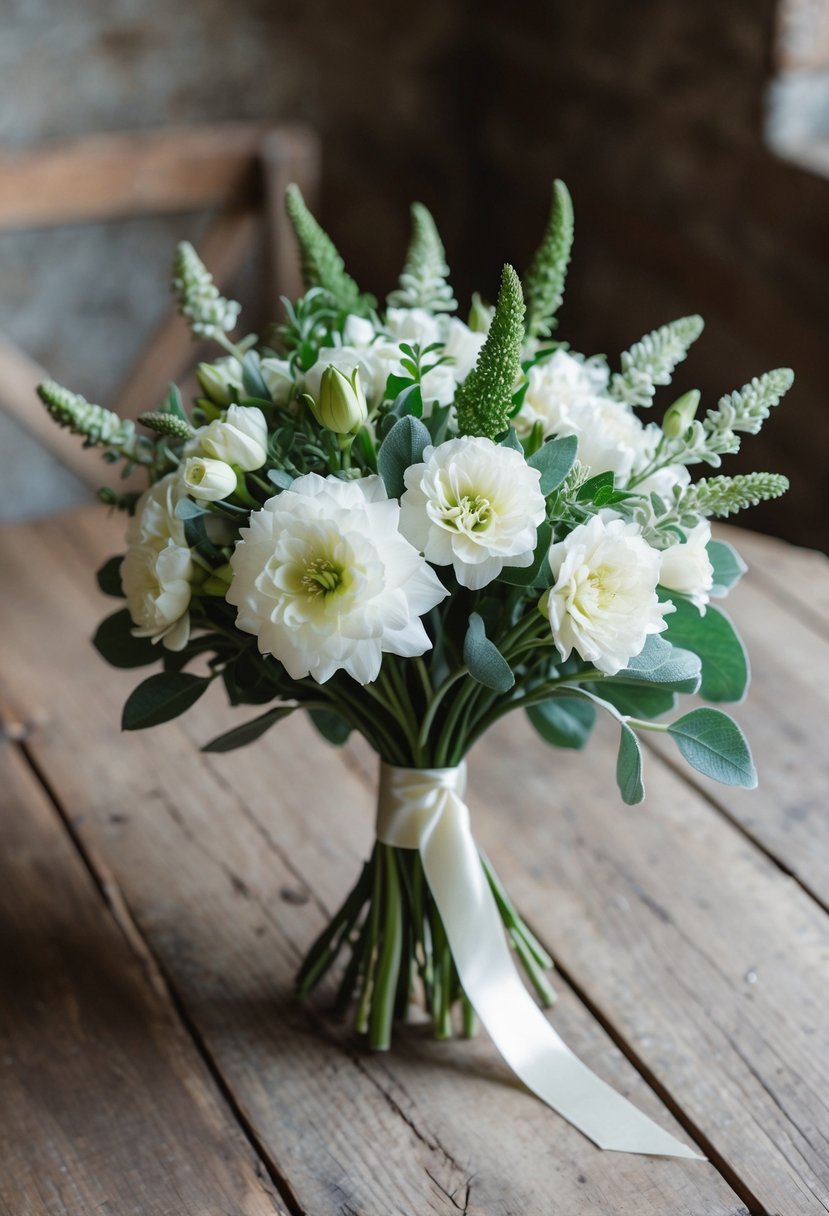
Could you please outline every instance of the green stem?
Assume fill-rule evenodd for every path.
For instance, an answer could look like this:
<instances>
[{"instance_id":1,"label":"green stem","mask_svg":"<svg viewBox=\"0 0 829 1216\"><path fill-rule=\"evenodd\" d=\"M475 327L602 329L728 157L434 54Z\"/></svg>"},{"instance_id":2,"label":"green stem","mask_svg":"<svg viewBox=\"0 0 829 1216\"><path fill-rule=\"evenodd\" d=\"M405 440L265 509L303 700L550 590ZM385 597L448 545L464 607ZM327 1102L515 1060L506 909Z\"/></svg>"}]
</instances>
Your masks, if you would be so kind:
<instances>
[{"instance_id":1,"label":"green stem","mask_svg":"<svg viewBox=\"0 0 829 1216\"><path fill-rule=\"evenodd\" d=\"M378 867L382 866L384 883L383 933L382 943L371 1002L369 1037L370 1046L376 1050L389 1050L402 948L402 913L399 881L393 849L385 844L381 850Z\"/></svg>"},{"instance_id":2,"label":"green stem","mask_svg":"<svg viewBox=\"0 0 829 1216\"><path fill-rule=\"evenodd\" d=\"M366 947L366 962L363 974L362 989L355 1017L355 1028L360 1035L368 1032L369 1020L376 963L378 935L381 908L382 886L382 868L380 862L380 844L375 844L371 862L373 874L373 882L369 916L369 929Z\"/></svg>"}]
</instances>

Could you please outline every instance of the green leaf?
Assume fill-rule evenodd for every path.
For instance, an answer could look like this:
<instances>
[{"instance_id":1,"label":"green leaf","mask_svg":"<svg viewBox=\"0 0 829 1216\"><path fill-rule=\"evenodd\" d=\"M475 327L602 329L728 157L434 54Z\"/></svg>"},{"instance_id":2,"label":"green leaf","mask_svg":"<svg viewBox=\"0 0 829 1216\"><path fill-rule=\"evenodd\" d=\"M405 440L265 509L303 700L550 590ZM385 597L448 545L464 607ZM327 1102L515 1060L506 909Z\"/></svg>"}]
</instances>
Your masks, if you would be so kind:
<instances>
[{"instance_id":1,"label":"green leaf","mask_svg":"<svg viewBox=\"0 0 829 1216\"><path fill-rule=\"evenodd\" d=\"M747 566L737 551L728 543L717 540L711 540L706 547L709 559L713 568L713 585L710 593L715 596L724 596L731 587L735 585L747 570Z\"/></svg>"},{"instance_id":2,"label":"green leaf","mask_svg":"<svg viewBox=\"0 0 829 1216\"><path fill-rule=\"evenodd\" d=\"M668 732L674 739L682 755L693 768L723 784L750 789L757 785L757 776L748 745L740 728L728 715L719 710L708 708L700 708L686 714L668 727Z\"/></svg>"},{"instance_id":3,"label":"green leaf","mask_svg":"<svg viewBox=\"0 0 829 1216\"><path fill-rule=\"evenodd\" d=\"M132 636L133 622L128 609L122 609L104 620L99 626L93 638L93 644L104 659L113 666L119 668L133 668L150 664L162 658L159 649L147 638L139 638Z\"/></svg>"},{"instance_id":4,"label":"green leaf","mask_svg":"<svg viewBox=\"0 0 829 1216\"><path fill-rule=\"evenodd\" d=\"M664 636L650 635L639 655L631 659L627 667L608 679L626 683L631 681L651 683L677 692L694 693L699 690L701 678L701 662L696 652L680 648L664 640ZM604 684L600 695L604 696Z\"/></svg>"},{"instance_id":5,"label":"green leaf","mask_svg":"<svg viewBox=\"0 0 829 1216\"><path fill-rule=\"evenodd\" d=\"M122 719L122 729L127 730L145 729L171 720L189 709L203 694L211 682L210 678L196 676L181 672L163 672L147 678L131 693L124 707Z\"/></svg>"},{"instance_id":6,"label":"green leaf","mask_svg":"<svg viewBox=\"0 0 829 1216\"><path fill-rule=\"evenodd\" d=\"M321 736L335 746L341 746L346 742L353 729L349 721L333 710L321 709L308 710L308 716Z\"/></svg>"},{"instance_id":7,"label":"green leaf","mask_svg":"<svg viewBox=\"0 0 829 1216\"><path fill-rule=\"evenodd\" d=\"M742 642L728 617L719 609L709 604L704 617L691 602L676 597L672 599L677 610L666 618L668 626L663 636L674 645L694 652L702 661L702 679L699 692L707 700L717 702L738 702L745 696L750 676L749 662Z\"/></svg>"},{"instance_id":8,"label":"green leaf","mask_svg":"<svg viewBox=\"0 0 829 1216\"><path fill-rule=\"evenodd\" d=\"M423 411L423 402L421 384L407 380L404 387L398 391L388 412L389 416L399 419L408 416L412 416L421 419ZM389 377L390 381L394 377Z\"/></svg>"},{"instance_id":9,"label":"green leaf","mask_svg":"<svg viewBox=\"0 0 829 1216\"><path fill-rule=\"evenodd\" d=\"M527 716L535 729L546 742L557 747L579 750L586 746L596 720L596 706L574 698L558 697L526 709Z\"/></svg>"},{"instance_id":10,"label":"green leaf","mask_svg":"<svg viewBox=\"0 0 829 1216\"><path fill-rule=\"evenodd\" d=\"M645 792L642 780L642 755L638 739L632 729L626 724L622 722L616 769L616 780L623 801L628 805L635 805L642 802Z\"/></svg>"},{"instance_id":11,"label":"green leaf","mask_svg":"<svg viewBox=\"0 0 829 1216\"><path fill-rule=\"evenodd\" d=\"M185 521L197 518L208 513L208 508L203 504L195 501L188 497L183 497L175 504L174 513L177 518Z\"/></svg>"},{"instance_id":12,"label":"green leaf","mask_svg":"<svg viewBox=\"0 0 829 1216\"><path fill-rule=\"evenodd\" d=\"M105 594L114 598L125 599L120 574L120 567L123 560L122 554L109 558L95 575L99 589Z\"/></svg>"},{"instance_id":13,"label":"green leaf","mask_svg":"<svg viewBox=\"0 0 829 1216\"><path fill-rule=\"evenodd\" d=\"M279 706L215 738L203 747L202 751L208 753L220 753L230 751L245 746L261 737L272 725L291 714L298 706Z\"/></svg>"},{"instance_id":14,"label":"green leaf","mask_svg":"<svg viewBox=\"0 0 829 1216\"><path fill-rule=\"evenodd\" d=\"M250 351L245 354L242 363L242 379L245 390L251 396L272 404L271 394L261 374L258 357Z\"/></svg>"},{"instance_id":15,"label":"green leaf","mask_svg":"<svg viewBox=\"0 0 829 1216\"><path fill-rule=\"evenodd\" d=\"M539 527L537 531L537 539L532 565L523 568L515 567L505 567L499 576L499 580L512 586L527 587L534 585L539 579L545 568L545 564L550 548L552 537L552 525L545 521ZM546 570L551 570L548 563Z\"/></svg>"},{"instance_id":16,"label":"green leaf","mask_svg":"<svg viewBox=\"0 0 829 1216\"><path fill-rule=\"evenodd\" d=\"M289 489L293 485L294 477L285 470L280 468L272 468L267 471L267 477L278 489L283 490Z\"/></svg>"},{"instance_id":17,"label":"green leaf","mask_svg":"<svg viewBox=\"0 0 829 1216\"><path fill-rule=\"evenodd\" d=\"M431 438L427 429L418 419L408 415L396 422L384 439L377 453L378 470L385 484L387 492L391 498L399 498L405 489L404 473L409 467L420 462L425 448L431 444Z\"/></svg>"},{"instance_id":18,"label":"green leaf","mask_svg":"<svg viewBox=\"0 0 829 1216\"><path fill-rule=\"evenodd\" d=\"M600 684L591 684L589 688L605 701L610 703L622 715L644 719L655 719L674 709L677 701L677 694L669 688L653 686L645 683L615 684L608 679Z\"/></svg>"},{"instance_id":19,"label":"green leaf","mask_svg":"<svg viewBox=\"0 0 829 1216\"><path fill-rule=\"evenodd\" d=\"M614 473L609 471L598 474L584 482L579 489L577 496L577 501L584 502L594 502L598 494L604 494L607 490L614 491Z\"/></svg>"},{"instance_id":20,"label":"green leaf","mask_svg":"<svg viewBox=\"0 0 829 1216\"><path fill-rule=\"evenodd\" d=\"M540 490L546 497L562 485L576 458L578 443L577 436L567 436L562 438L547 441L527 460L527 464L541 473Z\"/></svg>"},{"instance_id":21,"label":"green leaf","mask_svg":"<svg viewBox=\"0 0 829 1216\"><path fill-rule=\"evenodd\" d=\"M506 692L515 684L515 676L506 660L491 640L487 638L483 618L477 613L472 613L469 618L469 626L465 637L463 651L464 661L472 677L485 686L499 692Z\"/></svg>"}]
</instances>

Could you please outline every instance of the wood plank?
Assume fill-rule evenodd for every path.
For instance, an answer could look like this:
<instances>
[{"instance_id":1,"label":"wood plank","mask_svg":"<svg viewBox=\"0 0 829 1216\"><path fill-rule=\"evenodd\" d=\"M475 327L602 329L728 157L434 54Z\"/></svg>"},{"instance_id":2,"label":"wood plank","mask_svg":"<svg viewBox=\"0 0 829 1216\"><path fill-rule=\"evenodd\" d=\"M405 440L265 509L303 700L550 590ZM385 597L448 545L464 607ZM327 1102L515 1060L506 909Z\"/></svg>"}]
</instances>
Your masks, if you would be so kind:
<instances>
[{"instance_id":1,"label":"wood plank","mask_svg":"<svg viewBox=\"0 0 829 1216\"><path fill-rule=\"evenodd\" d=\"M233 203L254 203L259 184L256 159L267 128L260 124L236 124L88 135L31 148L5 149L0 155L0 229L22 229L151 214L207 210ZM283 127L287 138L292 138L292 126ZM268 133L278 138L279 128Z\"/></svg>"},{"instance_id":2,"label":"wood plank","mask_svg":"<svg viewBox=\"0 0 829 1216\"><path fill-rule=\"evenodd\" d=\"M118 737L116 712L136 673L108 671L73 640L90 631L102 607L90 589L89 568L114 545L105 521L87 514L67 524L20 528L7 551L9 585L25 611L5 612L10 658L0 679L35 710L48 703L52 717L31 743L73 816L84 808L76 830L110 870L242 1109L290 1185L297 1208L322 1216L358 1211L374 1214L469 1211L549 1216L551 1190L559 1211L618 1215L743 1213L744 1205L708 1164L604 1155L515 1084L488 1044L436 1044L412 1027L387 1058L366 1055L336 1024L297 1008L290 999L291 972L321 922L321 904L330 909L348 886L371 837L372 797L362 779L297 720L252 753L229 757L198 757L193 737L207 738L229 720L220 698L206 698L192 717L153 733ZM669 1127L671 1117L563 983L557 1024L584 1059ZM50 596L38 598L38 571L50 570ZM25 656L36 636L39 650L36 663Z\"/></svg>"},{"instance_id":3,"label":"wood plank","mask_svg":"<svg viewBox=\"0 0 829 1216\"><path fill-rule=\"evenodd\" d=\"M792 546L776 538L733 527L719 525L716 530L717 535L733 544L750 566L753 580L762 585L770 597L778 601L795 616L824 636L829 636L829 557L822 552Z\"/></svg>"},{"instance_id":4,"label":"wood plank","mask_svg":"<svg viewBox=\"0 0 829 1216\"><path fill-rule=\"evenodd\" d=\"M284 1211L275 1191L219 1094L147 962L138 960L115 925L55 813L17 750L0 744L0 817L3 833L0 878L0 1212L13 1216L71 1216L104 1211L126 1216L161 1216L172 1211L200 1216L240 1213L262 1216Z\"/></svg>"}]
</instances>

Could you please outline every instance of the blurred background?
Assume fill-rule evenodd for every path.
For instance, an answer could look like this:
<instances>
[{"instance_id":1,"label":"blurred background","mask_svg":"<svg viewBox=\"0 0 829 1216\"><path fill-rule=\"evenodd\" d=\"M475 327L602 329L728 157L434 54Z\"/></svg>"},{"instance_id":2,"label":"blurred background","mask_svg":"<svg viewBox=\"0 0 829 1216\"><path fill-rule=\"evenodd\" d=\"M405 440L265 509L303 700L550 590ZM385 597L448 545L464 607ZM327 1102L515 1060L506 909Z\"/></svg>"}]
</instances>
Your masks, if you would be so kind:
<instances>
[{"instance_id":1,"label":"blurred background","mask_svg":"<svg viewBox=\"0 0 829 1216\"><path fill-rule=\"evenodd\" d=\"M701 312L708 326L676 379L677 391L699 386L708 404L762 372L782 364L796 369L796 386L759 437L747 441L725 471L764 467L789 474L794 486L786 498L744 514L740 523L829 550L829 0L671 0L532 2L424 0L403 7L370 0L238 0L232 7L218 0L4 0L0 52L0 203L7 167L55 142L88 135L245 122L301 122L319 137L321 174L316 209L362 287L382 297L394 285L408 239L408 201L420 198L436 215L463 308L473 289L494 297L503 260L524 268L541 234L554 175L566 179L576 204L576 244L558 334L578 350L617 355L648 330L688 312ZM203 240L211 224L210 210L43 225L17 212L5 226L0 205L0 334L30 361L39 368L92 399L106 405L166 317L169 263L177 239ZM21 369L16 353L9 371L0 357L0 517L50 513L90 498L83 479L58 463L33 433L24 410L4 409L3 388ZM261 273L264 246L254 245L229 284L246 304L245 327L253 330L279 314L273 279ZM51 207L60 210L60 178L46 182Z\"/></svg>"}]
</instances>

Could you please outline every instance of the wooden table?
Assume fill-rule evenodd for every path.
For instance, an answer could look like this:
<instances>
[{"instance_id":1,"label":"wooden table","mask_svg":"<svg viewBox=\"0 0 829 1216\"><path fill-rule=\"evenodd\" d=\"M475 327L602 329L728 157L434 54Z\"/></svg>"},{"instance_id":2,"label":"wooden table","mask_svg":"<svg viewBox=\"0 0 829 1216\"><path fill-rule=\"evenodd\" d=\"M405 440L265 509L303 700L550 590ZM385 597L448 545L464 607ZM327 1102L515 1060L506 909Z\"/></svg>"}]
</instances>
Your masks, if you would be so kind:
<instances>
[{"instance_id":1,"label":"wooden table","mask_svg":"<svg viewBox=\"0 0 829 1216\"><path fill-rule=\"evenodd\" d=\"M829 562L749 533L736 537L753 570L729 601L755 662L754 688L738 715L753 742L762 786L750 795L711 785L658 749L646 758L647 803L625 809L614 792L614 733L601 731L586 756L547 750L517 717L479 746L470 767L475 832L559 965L556 1026L585 1062L677 1134L701 1147L710 1163L604 1154L516 1084L486 1039L440 1045L415 1026L401 1033L390 1055L371 1055L318 1004L309 1011L291 1001L291 979L300 956L352 879L370 842L375 774L365 750L323 748L302 721L290 721L248 751L202 756L196 748L234 720L218 694L169 727L122 736L119 707L140 673L114 672L100 661L85 640L112 603L99 597L91 575L103 557L120 550L121 521L89 512L7 530L2 543L2 654L0 697L6 726L0 794L0 1212L5 1216L256 1216L307 1213L311 1216L508 1216L715 1216L748 1212L803 1216L829 1211L829 744Z\"/></svg>"}]
</instances>

